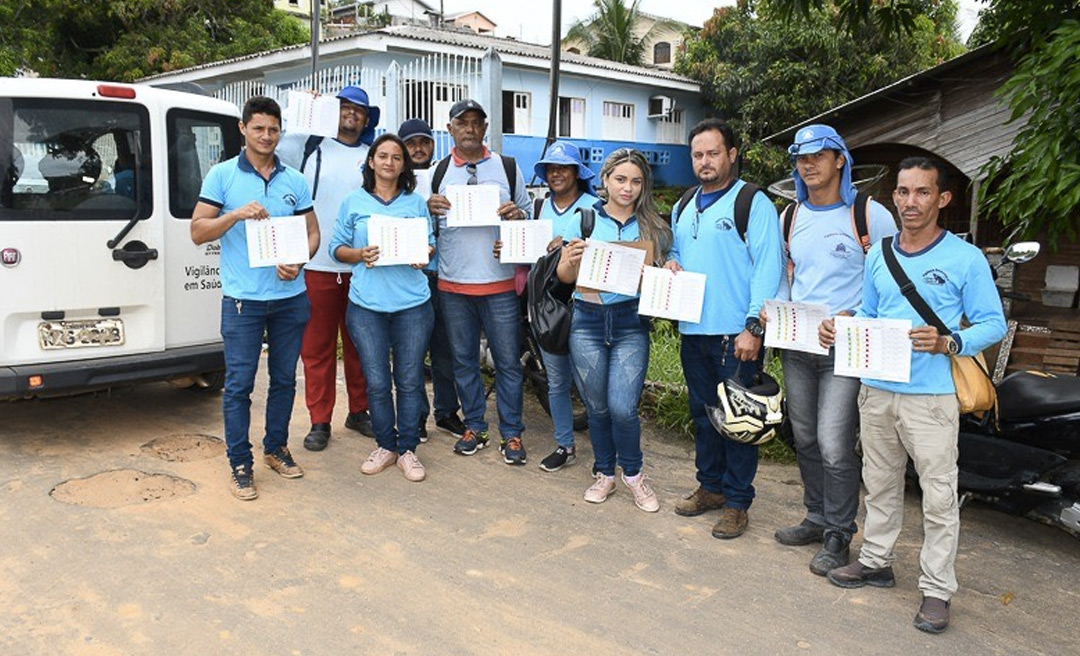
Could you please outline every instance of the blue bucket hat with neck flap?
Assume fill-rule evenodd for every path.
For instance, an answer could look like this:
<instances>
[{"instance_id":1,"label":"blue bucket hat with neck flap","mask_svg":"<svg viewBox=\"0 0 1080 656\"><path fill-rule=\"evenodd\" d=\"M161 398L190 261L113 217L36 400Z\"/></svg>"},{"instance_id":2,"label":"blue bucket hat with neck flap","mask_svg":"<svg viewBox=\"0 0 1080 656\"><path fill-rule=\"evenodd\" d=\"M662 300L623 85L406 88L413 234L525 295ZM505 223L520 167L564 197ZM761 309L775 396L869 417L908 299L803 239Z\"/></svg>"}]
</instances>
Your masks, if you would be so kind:
<instances>
[{"instance_id":1,"label":"blue bucket hat with neck flap","mask_svg":"<svg viewBox=\"0 0 1080 656\"><path fill-rule=\"evenodd\" d=\"M852 169L854 161L842 137L830 126L823 124L815 124L800 128L796 133L793 144L787 149L793 160L798 156L813 154L823 150L835 150L843 155L845 162L842 170L840 186L840 196L845 205L851 206L855 201L857 191L852 182ZM808 190L805 183L800 176L796 166L792 174L795 184L797 202L805 202L808 197Z\"/></svg>"}]
</instances>

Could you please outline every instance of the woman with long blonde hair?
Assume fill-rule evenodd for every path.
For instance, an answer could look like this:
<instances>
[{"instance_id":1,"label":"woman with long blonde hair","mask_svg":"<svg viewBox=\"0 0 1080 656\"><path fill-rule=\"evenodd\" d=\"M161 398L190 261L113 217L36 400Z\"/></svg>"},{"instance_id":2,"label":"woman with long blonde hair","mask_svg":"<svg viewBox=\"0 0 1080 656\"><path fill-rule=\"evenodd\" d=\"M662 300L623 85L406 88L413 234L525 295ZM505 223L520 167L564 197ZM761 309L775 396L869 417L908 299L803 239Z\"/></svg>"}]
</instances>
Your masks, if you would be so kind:
<instances>
[{"instance_id":1,"label":"woman with long blonde hair","mask_svg":"<svg viewBox=\"0 0 1080 656\"><path fill-rule=\"evenodd\" d=\"M605 292L584 294L578 292L575 297L570 337L570 350L574 376L583 395L589 417L589 433L594 453L594 483L585 491L585 501L601 504L616 489L615 468L621 466L623 483L633 492L635 504L645 512L657 512L660 503L642 471L643 457L640 445L640 423L638 405L649 360L649 320L638 315L638 297ZM649 241L654 264L662 264L672 244L672 230L659 215L652 197L653 175L645 157L637 150L623 148L612 153L602 167L600 177L606 192L606 200L594 204L595 222L590 239L597 241ZM587 244L578 236L565 247L559 267L559 279L568 284L576 281L582 255Z\"/></svg>"}]
</instances>

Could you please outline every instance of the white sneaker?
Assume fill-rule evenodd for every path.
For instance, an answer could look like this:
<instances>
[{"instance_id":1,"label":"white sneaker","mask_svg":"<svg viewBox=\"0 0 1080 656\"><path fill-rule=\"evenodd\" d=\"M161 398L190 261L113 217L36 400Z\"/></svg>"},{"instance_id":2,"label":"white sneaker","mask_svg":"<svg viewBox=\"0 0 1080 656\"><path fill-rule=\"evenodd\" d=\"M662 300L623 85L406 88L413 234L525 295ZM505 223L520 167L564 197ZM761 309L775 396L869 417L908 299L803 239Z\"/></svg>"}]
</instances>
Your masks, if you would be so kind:
<instances>
[{"instance_id":1,"label":"white sneaker","mask_svg":"<svg viewBox=\"0 0 1080 656\"><path fill-rule=\"evenodd\" d=\"M362 473L370 475L376 474L393 465L398 458L397 454L381 447L374 450L364 462L361 467Z\"/></svg>"},{"instance_id":2,"label":"white sneaker","mask_svg":"<svg viewBox=\"0 0 1080 656\"><path fill-rule=\"evenodd\" d=\"M595 483L585 491L584 498L587 502L594 503L603 503L615 489L616 485L614 476L607 476L600 472L594 473Z\"/></svg>"},{"instance_id":3,"label":"white sneaker","mask_svg":"<svg viewBox=\"0 0 1080 656\"><path fill-rule=\"evenodd\" d=\"M622 473L622 479L626 486L630 489L633 494L635 503L641 510L648 512L657 512L659 509L659 502L655 493L648 484L647 477L640 471L638 475L628 478Z\"/></svg>"},{"instance_id":4,"label":"white sneaker","mask_svg":"<svg viewBox=\"0 0 1080 656\"><path fill-rule=\"evenodd\" d=\"M426 476L425 469L413 451L408 451L400 455L397 460L397 466L403 473L406 479L412 482L419 482L424 480Z\"/></svg>"}]
</instances>

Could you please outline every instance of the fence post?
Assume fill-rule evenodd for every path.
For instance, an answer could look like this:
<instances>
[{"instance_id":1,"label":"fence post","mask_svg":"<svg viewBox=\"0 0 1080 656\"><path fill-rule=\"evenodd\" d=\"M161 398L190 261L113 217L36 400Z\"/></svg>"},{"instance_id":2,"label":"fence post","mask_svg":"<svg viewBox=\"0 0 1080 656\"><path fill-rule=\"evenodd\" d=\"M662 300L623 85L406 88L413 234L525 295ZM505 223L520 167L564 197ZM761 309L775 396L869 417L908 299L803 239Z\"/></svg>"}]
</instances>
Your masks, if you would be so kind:
<instances>
[{"instance_id":1,"label":"fence post","mask_svg":"<svg viewBox=\"0 0 1080 656\"><path fill-rule=\"evenodd\" d=\"M397 128L407 117L402 116L402 111L400 106L401 88L400 84L401 78L401 68L396 61L392 61L386 70L383 88L385 92L381 121L388 132L396 132Z\"/></svg>"},{"instance_id":2,"label":"fence post","mask_svg":"<svg viewBox=\"0 0 1080 656\"><path fill-rule=\"evenodd\" d=\"M488 48L483 57L481 67L480 98L477 99L488 112L488 131L491 151L502 152L503 125L502 116L502 64L500 56L492 48Z\"/></svg>"}]
</instances>

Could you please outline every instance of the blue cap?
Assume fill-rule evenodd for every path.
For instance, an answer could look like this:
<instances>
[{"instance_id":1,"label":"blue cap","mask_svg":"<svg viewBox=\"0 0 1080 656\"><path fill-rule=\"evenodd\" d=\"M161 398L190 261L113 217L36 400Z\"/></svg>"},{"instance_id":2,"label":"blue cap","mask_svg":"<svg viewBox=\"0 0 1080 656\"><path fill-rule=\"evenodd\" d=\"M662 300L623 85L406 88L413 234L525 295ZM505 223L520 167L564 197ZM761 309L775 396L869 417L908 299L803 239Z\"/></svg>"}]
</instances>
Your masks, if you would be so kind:
<instances>
[{"instance_id":1,"label":"blue cap","mask_svg":"<svg viewBox=\"0 0 1080 656\"><path fill-rule=\"evenodd\" d=\"M346 86L337 94L337 98L365 108L367 112L368 121L360 136L360 141L368 146L374 141L375 131L380 119L381 112L379 107L370 105L368 95L361 87L355 86Z\"/></svg>"},{"instance_id":2,"label":"blue cap","mask_svg":"<svg viewBox=\"0 0 1080 656\"><path fill-rule=\"evenodd\" d=\"M844 156L845 162L842 171L840 187L840 196L845 205L850 205L854 203L857 191L852 183L851 173L854 161L842 137L831 126L823 124L814 124L799 129L796 133L793 144L787 149L793 159L801 155L809 155L825 150L834 150L839 152ZM798 172L797 166L792 173L796 189L796 198L798 202L805 202L808 197L808 191Z\"/></svg>"},{"instance_id":3,"label":"blue cap","mask_svg":"<svg viewBox=\"0 0 1080 656\"><path fill-rule=\"evenodd\" d=\"M421 136L434 140L434 134L432 129L426 121L418 118L409 119L402 123L398 130L397 135L404 143L413 138Z\"/></svg>"},{"instance_id":4,"label":"blue cap","mask_svg":"<svg viewBox=\"0 0 1080 656\"><path fill-rule=\"evenodd\" d=\"M535 164L534 171L536 177L547 183L546 169L549 164L568 166L576 166L578 170L578 179L586 181L589 193L594 193L593 185L591 181L595 176L594 172L587 167L583 162L579 149L573 143L562 141L555 141L547 150L544 157Z\"/></svg>"}]
</instances>

